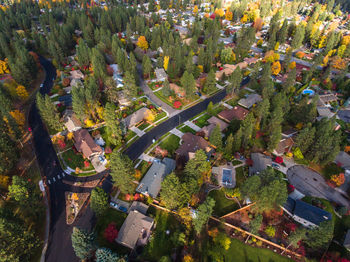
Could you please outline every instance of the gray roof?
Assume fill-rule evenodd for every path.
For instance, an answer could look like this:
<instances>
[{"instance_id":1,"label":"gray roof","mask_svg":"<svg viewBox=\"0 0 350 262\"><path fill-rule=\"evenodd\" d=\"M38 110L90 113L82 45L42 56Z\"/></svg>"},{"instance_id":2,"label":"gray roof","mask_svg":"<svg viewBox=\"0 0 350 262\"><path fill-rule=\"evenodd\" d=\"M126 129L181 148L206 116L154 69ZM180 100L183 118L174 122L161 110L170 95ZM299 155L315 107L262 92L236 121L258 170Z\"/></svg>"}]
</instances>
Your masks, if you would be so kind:
<instances>
[{"instance_id":1,"label":"gray roof","mask_svg":"<svg viewBox=\"0 0 350 262\"><path fill-rule=\"evenodd\" d=\"M161 188L161 183L165 177L167 175L171 173L175 168L175 160L169 158L165 158L161 161L155 161L152 165L151 167L141 181L136 190L138 192L143 193L141 194L146 194L154 198L157 197L158 194Z\"/></svg>"},{"instance_id":2,"label":"gray roof","mask_svg":"<svg viewBox=\"0 0 350 262\"><path fill-rule=\"evenodd\" d=\"M245 98L243 98L238 101L238 104L244 107L249 109L250 108L255 104L262 100L261 96L257 94L250 94Z\"/></svg>"},{"instance_id":3,"label":"gray roof","mask_svg":"<svg viewBox=\"0 0 350 262\"><path fill-rule=\"evenodd\" d=\"M128 116L123 120L127 127L129 128L133 126L138 123L144 119L146 112L150 109L148 109L145 107L144 107L140 109Z\"/></svg>"},{"instance_id":4,"label":"gray roof","mask_svg":"<svg viewBox=\"0 0 350 262\"><path fill-rule=\"evenodd\" d=\"M289 197L288 197L287 201L284 206L285 209L290 213L301 218L314 224L314 225L318 225L322 222L326 221L330 221L332 218L332 214L322 209L312 205L300 200L295 200Z\"/></svg>"},{"instance_id":5,"label":"gray roof","mask_svg":"<svg viewBox=\"0 0 350 262\"><path fill-rule=\"evenodd\" d=\"M334 116L334 112L333 114L328 107L317 107L317 110L320 117L325 118L332 118Z\"/></svg>"},{"instance_id":6,"label":"gray roof","mask_svg":"<svg viewBox=\"0 0 350 262\"><path fill-rule=\"evenodd\" d=\"M146 231L150 231L153 225L154 221L154 219L144 215L136 210L134 210L129 213L122 226L118 234L116 241L121 244L132 249L134 248L139 238L141 238L143 233Z\"/></svg>"},{"instance_id":7,"label":"gray roof","mask_svg":"<svg viewBox=\"0 0 350 262\"><path fill-rule=\"evenodd\" d=\"M65 125L69 132L72 132L77 130L81 128L81 123L77 118L73 112L72 110L66 110L63 117L64 121L64 125Z\"/></svg>"},{"instance_id":8,"label":"gray roof","mask_svg":"<svg viewBox=\"0 0 350 262\"><path fill-rule=\"evenodd\" d=\"M146 215L149 205L148 207L147 205L143 203L138 201L134 201L131 205L128 212L131 212L136 210L137 211L145 215Z\"/></svg>"},{"instance_id":9,"label":"gray roof","mask_svg":"<svg viewBox=\"0 0 350 262\"><path fill-rule=\"evenodd\" d=\"M350 229L348 229L348 230L345 237L344 242L343 244L345 248L350 249Z\"/></svg>"},{"instance_id":10,"label":"gray roof","mask_svg":"<svg viewBox=\"0 0 350 262\"><path fill-rule=\"evenodd\" d=\"M341 110L339 111L338 112L338 117L343 121L347 123L350 123L350 110Z\"/></svg>"},{"instance_id":11,"label":"gray roof","mask_svg":"<svg viewBox=\"0 0 350 262\"><path fill-rule=\"evenodd\" d=\"M271 166L272 162L271 158L263 154L259 153L252 153L251 156L251 158L253 162L253 166L249 168L249 174L252 174L263 171L264 170L269 166Z\"/></svg>"},{"instance_id":12,"label":"gray roof","mask_svg":"<svg viewBox=\"0 0 350 262\"><path fill-rule=\"evenodd\" d=\"M164 69L162 68L156 68L155 71L156 77L158 81L165 81L165 80L167 77L167 75Z\"/></svg>"},{"instance_id":13,"label":"gray roof","mask_svg":"<svg viewBox=\"0 0 350 262\"><path fill-rule=\"evenodd\" d=\"M340 151L336 157L335 160L335 162L339 165L344 168L350 168L350 155L343 151Z\"/></svg>"}]
</instances>

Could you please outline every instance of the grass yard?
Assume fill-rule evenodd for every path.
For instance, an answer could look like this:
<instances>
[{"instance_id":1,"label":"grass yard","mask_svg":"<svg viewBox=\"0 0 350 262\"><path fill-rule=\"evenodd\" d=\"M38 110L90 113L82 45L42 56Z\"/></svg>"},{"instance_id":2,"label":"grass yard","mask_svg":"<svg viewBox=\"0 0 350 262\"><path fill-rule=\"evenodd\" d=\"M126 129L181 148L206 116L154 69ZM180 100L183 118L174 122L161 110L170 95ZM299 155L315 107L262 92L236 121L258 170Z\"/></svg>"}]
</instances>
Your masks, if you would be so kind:
<instances>
[{"instance_id":1,"label":"grass yard","mask_svg":"<svg viewBox=\"0 0 350 262\"><path fill-rule=\"evenodd\" d=\"M133 138L136 134L136 133L131 130L128 130L128 131L125 137L126 142L127 142Z\"/></svg>"},{"instance_id":2,"label":"grass yard","mask_svg":"<svg viewBox=\"0 0 350 262\"><path fill-rule=\"evenodd\" d=\"M174 247L175 247L171 239L172 235L177 231L182 230L181 224L173 215L155 208L151 206L148 211L150 216L154 217L156 225L156 228L153 233L149 243L145 248L141 256L141 260L146 261L159 261L162 256L167 256L171 254ZM169 234L165 234L168 229L170 232Z\"/></svg>"},{"instance_id":3,"label":"grass yard","mask_svg":"<svg viewBox=\"0 0 350 262\"><path fill-rule=\"evenodd\" d=\"M242 166L240 167L239 167L235 169L236 171L236 187L240 187L246 179L246 176L244 171L244 167Z\"/></svg>"},{"instance_id":4,"label":"grass yard","mask_svg":"<svg viewBox=\"0 0 350 262\"><path fill-rule=\"evenodd\" d=\"M193 121L196 125L202 128L203 127L209 124L207 121L211 116L208 114L203 114L202 116L197 119Z\"/></svg>"},{"instance_id":5,"label":"grass yard","mask_svg":"<svg viewBox=\"0 0 350 262\"><path fill-rule=\"evenodd\" d=\"M235 159L231 161L233 166L235 166L241 164L242 164L242 162L238 160Z\"/></svg>"},{"instance_id":6,"label":"grass yard","mask_svg":"<svg viewBox=\"0 0 350 262\"><path fill-rule=\"evenodd\" d=\"M226 101L226 103L232 106L236 106L238 103L239 97L236 96L230 99L231 100Z\"/></svg>"},{"instance_id":7,"label":"grass yard","mask_svg":"<svg viewBox=\"0 0 350 262\"><path fill-rule=\"evenodd\" d=\"M84 163L85 159L83 157L81 153L76 153L72 150L74 149L69 149L61 154L62 157L64 161L70 168L74 169L77 167L82 170L85 171L90 171L94 170L94 169L90 161L88 160L90 164L89 167L85 167Z\"/></svg>"},{"instance_id":8,"label":"grass yard","mask_svg":"<svg viewBox=\"0 0 350 262\"><path fill-rule=\"evenodd\" d=\"M102 216L97 219L96 227L95 228L97 235L97 241L100 247L106 247L111 249L119 254L127 254L129 251L129 249L120 245L115 242L111 243L107 241L104 237L104 231L111 222L113 222L116 224L116 228L119 230L127 216L128 215L124 213L116 210L112 208L109 208Z\"/></svg>"},{"instance_id":9,"label":"grass yard","mask_svg":"<svg viewBox=\"0 0 350 262\"><path fill-rule=\"evenodd\" d=\"M141 130L147 129L146 128L149 126L151 125L148 123L143 122L142 124L137 127Z\"/></svg>"},{"instance_id":10,"label":"grass yard","mask_svg":"<svg viewBox=\"0 0 350 262\"><path fill-rule=\"evenodd\" d=\"M166 112L162 111L163 112L158 113L155 118L154 121L155 122L165 117L166 117Z\"/></svg>"},{"instance_id":11,"label":"grass yard","mask_svg":"<svg viewBox=\"0 0 350 262\"><path fill-rule=\"evenodd\" d=\"M219 190L212 190L209 194L210 198L211 197L216 201L214 209L213 214L220 217L235 210L239 208L238 204L233 200L230 200L226 198L223 190L221 189Z\"/></svg>"},{"instance_id":12,"label":"grass yard","mask_svg":"<svg viewBox=\"0 0 350 262\"><path fill-rule=\"evenodd\" d=\"M175 151L179 146L180 138L173 134L171 134L158 145L163 149L166 149L168 152L170 157L171 156L175 153Z\"/></svg>"},{"instance_id":13,"label":"grass yard","mask_svg":"<svg viewBox=\"0 0 350 262\"><path fill-rule=\"evenodd\" d=\"M173 105L173 103L171 102L163 95L161 90L153 93L161 100L170 106L174 108ZM180 108L182 107L178 108L176 109L182 109Z\"/></svg>"},{"instance_id":14,"label":"grass yard","mask_svg":"<svg viewBox=\"0 0 350 262\"><path fill-rule=\"evenodd\" d=\"M139 171L140 169L141 175L142 176L147 172L151 165L152 164L150 164L147 162L143 160L142 160L138 167L137 168Z\"/></svg>"},{"instance_id":15,"label":"grass yard","mask_svg":"<svg viewBox=\"0 0 350 262\"><path fill-rule=\"evenodd\" d=\"M245 261L254 262L281 262L294 261L287 258L279 255L270 250L262 248L257 248L246 245L240 241L236 239L231 239L231 243L230 247L226 252L224 261L229 262L247 262Z\"/></svg>"},{"instance_id":16,"label":"grass yard","mask_svg":"<svg viewBox=\"0 0 350 262\"><path fill-rule=\"evenodd\" d=\"M195 133L197 132L188 126L186 125L180 129L179 130L184 133L190 132L188 133L197 134Z\"/></svg>"}]
</instances>

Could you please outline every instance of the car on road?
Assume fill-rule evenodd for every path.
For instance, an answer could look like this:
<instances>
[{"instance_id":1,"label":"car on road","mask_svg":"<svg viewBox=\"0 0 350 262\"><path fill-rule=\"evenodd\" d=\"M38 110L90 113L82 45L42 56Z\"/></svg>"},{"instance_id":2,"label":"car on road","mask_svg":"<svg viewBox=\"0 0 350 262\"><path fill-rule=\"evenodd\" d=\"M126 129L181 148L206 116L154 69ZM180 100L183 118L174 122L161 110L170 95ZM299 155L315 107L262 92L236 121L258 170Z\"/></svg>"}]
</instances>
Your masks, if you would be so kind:
<instances>
[{"instance_id":1,"label":"car on road","mask_svg":"<svg viewBox=\"0 0 350 262\"><path fill-rule=\"evenodd\" d=\"M41 88L44 86L42 82L40 85L40 89Z\"/></svg>"},{"instance_id":2,"label":"car on road","mask_svg":"<svg viewBox=\"0 0 350 262\"><path fill-rule=\"evenodd\" d=\"M128 209L125 207L121 205L118 205L118 204L114 202L110 202L110 205L111 207L116 209L122 212L127 213Z\"/></svg>"}]
</instances>

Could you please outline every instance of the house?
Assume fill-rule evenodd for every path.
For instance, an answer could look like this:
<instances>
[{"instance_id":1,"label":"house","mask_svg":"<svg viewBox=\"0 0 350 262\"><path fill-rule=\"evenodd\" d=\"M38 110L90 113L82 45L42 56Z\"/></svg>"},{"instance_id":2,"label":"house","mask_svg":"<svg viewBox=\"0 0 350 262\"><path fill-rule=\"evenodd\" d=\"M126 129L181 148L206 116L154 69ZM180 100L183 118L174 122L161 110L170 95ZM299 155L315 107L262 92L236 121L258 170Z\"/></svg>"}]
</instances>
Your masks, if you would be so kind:
<instances>
[{"instance_id":1,"label":"house","mask_svg":"<svg viewBox=\"0 0 350 262\"><path fill-rule=\"evenodd\" d=\"M272 165L272 159L269 157L263 154L259 153L252 153L251 155L251 159L253 163L251 167L249 167L249 175L258 174Z\"/></svg>"},{"instance_id":2,"label":"house","mask_svg":"<svg viewBox=\"0 0 350 262\"><path fill-rule=\"evenodd\" d=\"M138 192L150 197L155 198L156 198L161 188L161 183L165 177L169 174L175 169L176 165L176 164L175 160L169 158L165 158L162 160L155 160L152 165L143 178L139 184L136 190Z\"/></svg>"},{"instance_id":3,"label":"house","mask_svg":"<svg viewBox=\"0 0 350 262\"><path fill-rule=\"evenodd\" d=\"M175 151L176 157L177 166L183 166L188 160L193 158L195 154L195 152L201 149L205 151L209 157L210 156L212 149L209 145L209 143L203 138L199 136L194 135L191 133L185 133L182 137L182 143L179 148Z\"/></svg>"},{"instance_id":4,"label":"house","mask_svg":"<svg viewBox=\"0 0 350 262\"><path fill-rule=\"evenodd\" d=\"M282 138L278 144L276 148L273 152L273 154L278 155L276 156L281 156L286 153L289 152L294 144L294 142L292 138Z\"/></svg>"},{"instance_id":5,"label":"house","mask_svg":"<svg viewBox=\"0 0 350 262\"><path fill-rule=\"evenodd\" d=\"M282 208L285 212L289 215L297 222L308 228L313 228L319 226L321 222L327 221L331 221L333 216L329 212L300 200L295 200L290 197L288 197L287 201Z\"/></svg>"},{"instance_id":6,"label":"house","mask_svg":"<svg viewBox=\"0 0 350 262\"><path fill-rule=\"evenodd\" d=\"M186 93L183 88L173 83L171 83L170 82L169 87L176 95L177 96L182 98L186 96Z\"/></svg>"},{"instance_id":7,"label":"house","mask_svg":"<svg viewBox=\"0 0 350 262\"><path fill-rule=\"evenodd\" d=\"M125 118L123 121L126 127L130 128L134 126L144 120L145 117L149 110L145 107L143 107Z\"/></svg>"},{"instance_id":8,"label":"house","mask_svg":"<svg viewBox=\"0 0 350 262\"><path fill-rule=\"evenodd\" d=\"M336 164L341 167L345 169L346 169L350 170L350 155L343 151L339 152L335 159Z\"/></svg>"},{"instance_id":9,"label":"house","mask_svg":"<svg viewBox=\"0 0 350 262\"><path fill-rule=\"evenodd\" d=\"M319 106L318 105L317 110L319 117L318 116L317 120L321 120L323 118L328 118L328 119L333 117L335 114L336 113L332 113L328 107L321 107Z\"/></svg>"},{"instance_id":10,"label":"house","mask_svg":"<svg viewBox=\"0 0 350 262\"><path fill-rule=\"evenodd\" d=\"M78 130L81 129L81 122L77 118L73 112L72 110L66 110L63 117L64 123L68 131L69 132L73 132Z\"/></svg>"},{"instance_id":11,"label":"house","mask_svg":"<svg viewBox=\"0 0 350 262\"><path fill-rule=\"evenodd\" d=\"M154 224L154 219L150 217L146 216L145 208L138 208L135 204L134 207L129 213L119 231L118 236L116 239L116 242L133 250L137 246L142 246L147 244L149 238Z\"/></svg>"},{"instance_id":12,"label":"house","mask_svg":"<svg viewBox=\"0 0 350 262\"><path fill-rule=\"evenodd\" d=\"M164 82L167 78L168 77L164 69L162 68L157 68L153 71L155 71L156 79L157 82Z\"/></svg>"},{"instance_id":13,"label":"house","mask_svg":"<svg viewBox=\"0 0 350 262\"><path fill-rule=\"evenodd\" d=\"M208 138L213 130L217 125L220 127L221 132L225 130L225 129L230 125L225 122L214 116L213 116L206 121L210 124L208 126L204 126L201 130L202 133L203 131L204 136Z\"/></svg>"},{"instance_id":14,"label":"house","mask_svg":"<svg viewBox=\"0 0 350 262\"><path fill-rule=\"evenodd\" d=\"M183 40L184 41L182 42L188 46L190 46L192 39L193 38L187 38Z\"/></svg>"},{"instance_id":15,"label":"house","mask_svg":"<svg viewBox=\"0 0 350 262\"><path fill-rule=\"evenodd\" d=\"M255 104L261 101L262 99L260 95L258 94L250 94L243 98L238 101L238 104L248 109L249 109Z\"/></svg>"},{"instance_id":16,"label":"house","mask_svg":"<svg viewBox=\"0 0 350 262\"><path fill-rule=\"evenodd\" d=\"M228 164L217 167L213 167L212 169L212 173L216 175L218 183L221 186L229 188L234 188L236 184L236 174L235 169L230 161Z\"/></svg>"},{"instance_id":17,"label":"house","mask_svg":"<svg viewBox=\"0 0 350 262\"><path fill-rule=\"evenodd\" d=\"M85 158L89 159L94 155L99 155L103 153L103 151L101 147L95 143L95 142L87 130L88 129L79 129L73 133L74 137L75 144L74 144L78 152L82 153L83 154Z\"/></svg>"},{"instance_id":18,"label":"house","mask_svg":"<svg viewBox=\"0 0 350 262\"><path fill-rule=\"evenodd\" d=\"M336 95L332 94L326 94L322 95L319 95L318 105L323 106L325 106L333 102L337 102L338 98Z\"/></svg>"},{"instance_id":19,"label":"house","mask_svg":"<svg viewBox=\"0 0 350 262\"><path fill-rule=\"evenodd\" d=\"M248 115L249 111L246 109L240 106L235 106L231 109L226 109L222 111L218 114L218 117L229 123L233 120L235 119L240 120L244 120L247 115Z\"/></svg>"},{"instance_id":20,"label":"house","mask_svg":"<svg viewBox=\"0 0 350 262\"><path fill-rule=\"evenodd\" d=\"M131 105L131 101L126 97L123 91L117 91L117 93L118 99L117 99L119 104L123 106L127 106Z\"/></svg>"},{"instance_id":21,"label":"house","mask_svg":"<svg viewBox=\"0 0 350 262\"><path fill-rule=\"evenodd\" d=\"M344 247L349 251L350 251L350 229L348 229L348 230L345 237L343 244Z\"/></svg>"},{"instance_id":22,"label":"house","mask_svg":"<svg viewBox=\"0 0 350 262\"><path fill-rule=\"evenodd\" d=\"M294 136L298 133L298 131L294 129L287 129L289 130L282 131L282 137L285 138L290 138Z\"/></svg>"},{"instance_id":23,"label":"house","mask_svg":"<svg viewBox=\"0 0 350 262\"><path fill-rule=\"evenodd\" d=\"M350 123L350 109L346 109L348 110L339 110L337 114L339 118L343 121L347 123Z\"/></svg>"},{"instance_id":24,"label":"house","mask_svg":"<svg viewBox=\"0 0 350 262\"><path fill-rule=\"evenodd\" d=\"M74 79L84 79L84 74L79 70L72 70L74 71L70 71L71 78Z\"/></svg>"}]
</instances>

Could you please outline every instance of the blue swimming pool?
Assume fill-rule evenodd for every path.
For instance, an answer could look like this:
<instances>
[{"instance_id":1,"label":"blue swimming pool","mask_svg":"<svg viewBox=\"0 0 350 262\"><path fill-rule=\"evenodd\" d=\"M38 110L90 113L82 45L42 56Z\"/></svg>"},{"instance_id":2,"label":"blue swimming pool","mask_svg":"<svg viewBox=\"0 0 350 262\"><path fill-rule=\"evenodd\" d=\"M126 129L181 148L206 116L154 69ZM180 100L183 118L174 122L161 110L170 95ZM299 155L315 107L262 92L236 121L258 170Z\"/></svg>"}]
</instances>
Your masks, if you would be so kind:
<instances>
[{"instance_id":1,"label":"blue swimming pool","mask_svg":"<svg viewBox=\"0 0 350 262\"><path fill-rule=\"evenodd\" d=\"M302 91L302 94L307 95L305 94L312 96L315 94L315 91L310 89L306 89Z\"/></svg>"},{"instance_id":2,"label":"blue swimming pool","mask_svg":"<svg viewBox=\"0 0 350 262\"><path fill-rule=\"evenodd\" d=\"M232 185L232 170L230 169L225 169L224 167L222 177L222 183L226 185Z\"/></svg>"}]
</instances>

